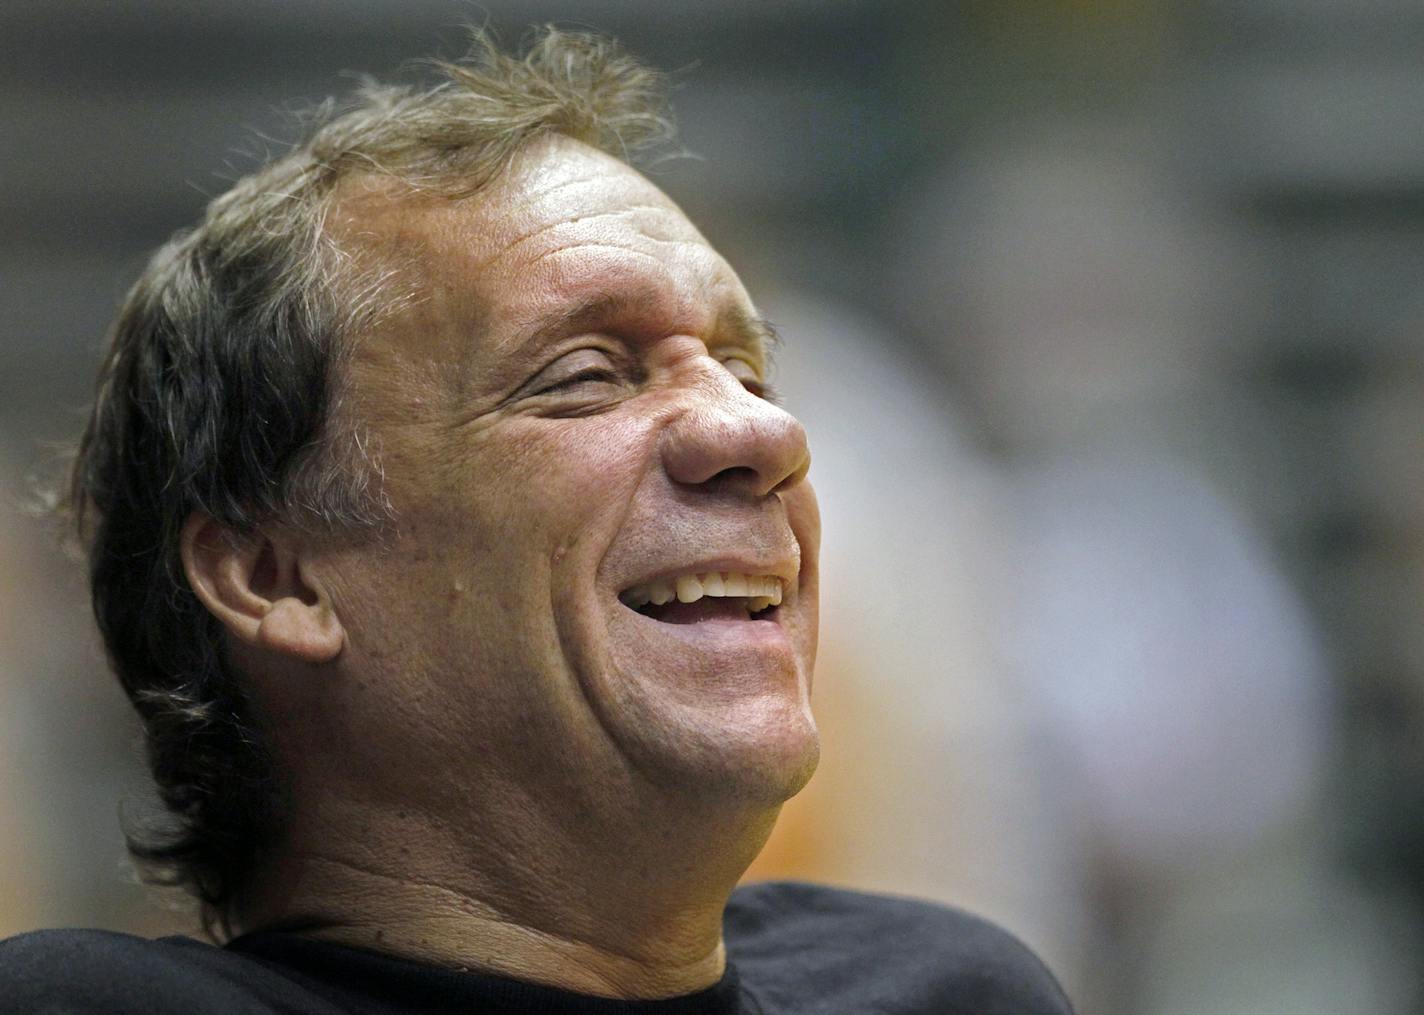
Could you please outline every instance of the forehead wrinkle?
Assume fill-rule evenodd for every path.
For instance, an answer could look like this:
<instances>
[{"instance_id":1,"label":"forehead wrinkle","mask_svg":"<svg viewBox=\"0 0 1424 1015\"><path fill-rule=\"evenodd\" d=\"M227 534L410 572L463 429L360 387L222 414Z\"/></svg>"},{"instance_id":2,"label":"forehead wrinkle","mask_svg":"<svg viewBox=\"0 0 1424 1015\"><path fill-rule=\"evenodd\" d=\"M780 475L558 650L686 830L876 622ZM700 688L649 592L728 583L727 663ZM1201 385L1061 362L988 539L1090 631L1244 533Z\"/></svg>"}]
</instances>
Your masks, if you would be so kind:
<instances>
[{"instance_id":1,"label":"forehead wrinkle","mask_svg":"<svg viewBox=\"0 0 1424 1015\"><path fill-rule=\"evenodd\" d=\"M526 266L531 266L554 255L573 250L613 250L648 258L660 264L664 263L655 255L643 250L638 250L623 243L592 240L580 240L542 252L527 262ZM697 241L682 239L664 239L645 236L641 238L657 243L672 246L700 247Z\"/></svg>"},{"instance_id":2,"label":"forehead wrinkle","mask_svg":"<svg viewBox=\"0 0 1424 1015\"><path fill-rule=\"evenodd\" d=\"M549 232L571 225L590 222L598 219L623 217L641 212L667 212L673 210L666 206L648 203L632 203L618 208L568 216L546 224L532 232L518 237L473 264L477 268L483 267L513 251L525 243L532 241ZM684 238L668 236L656 236L644 230L643 236L658 242L695 242ZM536 261L556 251L544 251L532 260ZM580 245L573 243L557 249Z\"/></svg>"}]
</instances>

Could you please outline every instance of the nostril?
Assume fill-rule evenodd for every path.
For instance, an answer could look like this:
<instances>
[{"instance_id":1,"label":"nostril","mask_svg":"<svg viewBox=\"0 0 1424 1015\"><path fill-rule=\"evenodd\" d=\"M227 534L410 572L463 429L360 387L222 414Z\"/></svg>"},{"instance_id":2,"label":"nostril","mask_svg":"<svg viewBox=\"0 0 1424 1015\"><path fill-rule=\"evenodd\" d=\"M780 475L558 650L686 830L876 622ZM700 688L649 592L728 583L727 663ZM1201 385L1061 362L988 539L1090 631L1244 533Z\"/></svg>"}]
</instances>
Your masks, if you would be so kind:
<instances>
[{"instance_id":1,"label":"nostril","mask_svg":"<svg viewBox=\"0 0 1424 1015\"><path fill-rule=\"evenodd\" d=\"M709 485L722 486L732 486L755 483L759 478L756 470L750 467L742 466L736 466L724 469L712 476L708 481Z\"/></svg>"}]
</instances>

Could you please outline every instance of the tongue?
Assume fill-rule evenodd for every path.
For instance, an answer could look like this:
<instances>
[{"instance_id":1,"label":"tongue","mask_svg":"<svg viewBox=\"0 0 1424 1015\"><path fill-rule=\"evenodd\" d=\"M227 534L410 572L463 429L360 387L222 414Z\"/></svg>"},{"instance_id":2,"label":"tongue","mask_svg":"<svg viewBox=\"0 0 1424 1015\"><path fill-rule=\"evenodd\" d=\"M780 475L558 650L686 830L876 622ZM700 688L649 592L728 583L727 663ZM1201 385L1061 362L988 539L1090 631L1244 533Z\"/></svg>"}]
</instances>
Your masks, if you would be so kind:
<instances>
[{"instance_id":1,"label":"tongue","mask_svg":"<svg viewBox=\"0 0 1424 1015\"><path fill-rule=\"evenodd\" d=\"M747 620L749 616L745 597L705 597L693 603L671 602L662 606L649 606L646 612L652 618L666 623L691 624L713 620Z\"/></svg>"}]
</instances>

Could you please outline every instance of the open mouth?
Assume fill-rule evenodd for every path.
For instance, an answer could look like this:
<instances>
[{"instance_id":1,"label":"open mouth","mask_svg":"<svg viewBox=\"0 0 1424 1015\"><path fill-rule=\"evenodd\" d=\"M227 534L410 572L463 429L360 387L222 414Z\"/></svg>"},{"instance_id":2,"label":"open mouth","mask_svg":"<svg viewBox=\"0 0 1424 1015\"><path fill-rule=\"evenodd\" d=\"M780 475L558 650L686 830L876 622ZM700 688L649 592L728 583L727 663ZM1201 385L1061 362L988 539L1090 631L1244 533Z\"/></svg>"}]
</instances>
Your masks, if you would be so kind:
<instances>
[{"instance_id":1,"label":"open mouth","mask_svg":"<svg viewBox=\"0 0 1424 1015\"><path fill-rule=\"evenodd\" d=\"M750 575L737 572L708 572L658 579L626 590L618 596L624 605L647 617L664 623L691 624L713 621L769 620L774 618L783 597L782 579L772 575Z\"/></svg>"}]
</instances>

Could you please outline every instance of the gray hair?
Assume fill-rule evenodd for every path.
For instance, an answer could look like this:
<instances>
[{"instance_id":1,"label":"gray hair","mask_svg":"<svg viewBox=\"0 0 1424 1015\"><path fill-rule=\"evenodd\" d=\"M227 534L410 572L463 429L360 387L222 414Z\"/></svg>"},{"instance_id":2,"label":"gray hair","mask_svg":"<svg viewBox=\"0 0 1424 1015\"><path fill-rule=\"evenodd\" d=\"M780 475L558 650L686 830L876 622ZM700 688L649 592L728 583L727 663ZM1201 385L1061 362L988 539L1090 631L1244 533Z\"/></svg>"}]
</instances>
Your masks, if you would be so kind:
<instances>
[{"instance_id":1,"label":"gray hair","mask_svg":"<svg viewBox=\"0 0 1424 1015\"><path fill-rule=\"evenodd\" d=\"M391 512L358 422L343 412L343 354L358 336L403 299L390 271L360 262L332 239L324 226L341 180L371 173L455 198L473 194L503 173L518 152L541 135L564 134L623 158L671 137L661 76L628 57L609 39L545 28L519 56L504 54L480 31L466 57L432 64L441 80L429 86L363 83L344 107L329 103L316 116L306 140L211 202L202 221L160 248L127 296L112 327L90 419L78 447L65 502L87 554L94 610L113 668L142 720L149 764L166 813L161 820L128 827L129 848L151 881L184 887L200 900L205 928L230 933L230 916L284 826L282 780L241 675L226 656L223 630L188 587L179 553L180 528L193 512L205 512L239 537L273 521L353 537L377 531Z\"/></svg>"}]
</instances>

